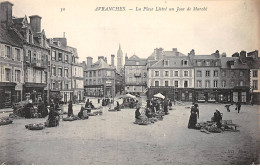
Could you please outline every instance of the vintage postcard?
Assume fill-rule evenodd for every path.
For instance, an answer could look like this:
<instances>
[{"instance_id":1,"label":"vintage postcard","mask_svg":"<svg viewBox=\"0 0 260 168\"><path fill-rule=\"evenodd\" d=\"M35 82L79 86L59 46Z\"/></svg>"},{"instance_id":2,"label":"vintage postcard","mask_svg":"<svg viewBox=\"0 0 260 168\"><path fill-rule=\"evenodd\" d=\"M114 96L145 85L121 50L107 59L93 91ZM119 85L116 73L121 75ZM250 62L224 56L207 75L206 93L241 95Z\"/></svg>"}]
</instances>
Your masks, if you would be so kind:
<instances>
[{"instance_id":1,"label":"vintage postcard","mask_svg":"<svg viewBox=\"0 0 260 168\"><path fill-rule=\"evenodd\" d=\"M260 0L254 0L151 0L0 0L0 165L7 165L250 165L259 164L260 134L259 128L260 100Z\"/></svg>"}]
</instances>

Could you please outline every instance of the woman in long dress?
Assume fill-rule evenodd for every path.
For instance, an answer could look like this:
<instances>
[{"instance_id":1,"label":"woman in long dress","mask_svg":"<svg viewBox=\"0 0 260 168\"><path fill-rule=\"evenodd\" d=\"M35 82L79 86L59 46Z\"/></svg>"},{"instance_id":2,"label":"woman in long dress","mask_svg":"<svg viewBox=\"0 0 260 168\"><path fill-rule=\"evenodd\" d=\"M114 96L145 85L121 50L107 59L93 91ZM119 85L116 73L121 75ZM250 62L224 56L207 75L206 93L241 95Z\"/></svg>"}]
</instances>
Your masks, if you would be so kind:
<instances>
[{"instance_id":1,"label":"woman in long dress","mask_svg":"<svg viewBox=\"0 0 260 168\"><path fill-rule=\"evenodd\" d=\"M68 107L68 117L73 116L73 112L72 101L70 101Z\"/></svg>"},{"instance_id":2,"label":"woman in long dress","mask_svg":"<svg viewBox=\"0 0 260 168\"><path fill-rule=\"evenodd\" d=\"M195 128L195 127L197 123L197 118L199 118L199 113L198 104L193 104L195 105L191 108L191 112L188 125L188 128Z\"/></svg>"}]
</instances>

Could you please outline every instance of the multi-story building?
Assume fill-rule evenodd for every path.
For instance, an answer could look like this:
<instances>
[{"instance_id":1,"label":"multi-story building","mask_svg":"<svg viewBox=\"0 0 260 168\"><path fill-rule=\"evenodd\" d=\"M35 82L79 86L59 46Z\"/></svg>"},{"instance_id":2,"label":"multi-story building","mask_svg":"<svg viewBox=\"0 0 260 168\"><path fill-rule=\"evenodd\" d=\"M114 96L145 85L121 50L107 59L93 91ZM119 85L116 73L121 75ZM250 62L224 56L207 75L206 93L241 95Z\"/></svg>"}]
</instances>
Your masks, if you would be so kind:
<instances>
[{"instance_id":1,"label":"multi-story building","mask_svg":"<svg viewBox=\"0 0 260 168\"><path fill-rule=\"evenodd\" d=\"M249 99L253 99L251 101L255 104L260 104L260 84L259 80L260 74L260 60L257 49L256 51L250 52L247 55L247 62L250 69L250 80L251 98Z\"/></svg>"},{"instance_id":2,"label":"multi-story building","mask_svg":"<svg viewBox=\"0 0 260 168\"><path fill-rule=\"evenodd\" d=\"M67 40L64 36L64 38L57 38L49 39L49 41L51 49L51 56L49 65L50 77L50 84L49 82L50 88L50 95L51 99L55 94L60 94L62 98L62 101L67 102L71 100L73 100L73 92L72 85L73 82L72 77L72 52L68 50L67 45Z\"/></svg>"},{"instance_id":3,"label":"multi-story building","mask_svg":"<svg viewBox=\"0 0 260 168\"><path fill-rule=\"evenodd\" d=\"M47 85L47 61L49 54L49 48L47 42L46 36L44 30L41 29L41 17L37 15L29 16L30 20L29 24L27 17L19 18L14 18L13 20L15 29L16 29L20 36L23 40L24 66L24 79L23 94L24 98L33 100L33 102L37 102L39 99L46 100L48 96L44 93L44 89Z\"/></svg>"},{"instance_id":4,"label":"multi-story building","mask_svg":"<svg viewBox=\"0 0 260 168\"><path fill-rule=\"evenodd\" d=\"M193 50L188 54L192 62L194 69L194 92L195 94L194 101L203 102L215 102L217 99L219 90L221 84L219 79L220 75L220 71L221 65L220 56L218 50L217 52L210 55L195 55L195 51Z\"/></svg>"},{"instance_id":5,"label":"multi-story building","mask_svg":"<svg viewBox=\"0 0 260 168\"><path fill-rule=\"evenodd\" d=\"M147 83L147 69L146 67L147 63L146 59L142 59L135 55L134 55L129 58L127 56L125 59L124 73L125 71L125 91L128 93L136 94L140 94L146 89Z\"/></svg>"},{"instance_id":6,"label":"multi-story building","mask_svg":"<svg viewBox=\"0 0 260 168\"><path fill-rule=\"evenodd\" d=\"M218 102L236 102L240 101L244 103L249 101L250 97L250 71L245 59L246 59L246 52L241 50L240 55L237 53L233 54L232 57L226 57L222 54L221 61L221 68L219 80L220 82L219 91L220 92L216 93L217 98L216 96Z\"/></svg>"},{"instance_id":7,"label":"multi-story building","mask_svg":"<svg viewBox=\"0 0 260 168\"><path fill-rule=\"evenodd\" d=\"M113 65L108 65L107 60L104 56L98 56L98 61L94 63L92 63L93 59L92 57L87 57L87 63L85 71L84 69L85 87L84 85L85 91L85 96L104 97L115 97L115 83L116 69Z\"/></svg>"},{"instance_id":8,"label":"multi-story building","mask_svg":"<svg viewBox=\"0 0 260 168\"><path fill-rule=\"evenodd\" d=\"M73 101L82 101L84 97L84 85L83 70L84 66L78 62L78 56L77 49L72 47L68 46L68 50L72 53L72 81L73 95L75 100Z\"/></svg>"},{"instance_id":9,"label":"multi-story building","mask_svg":"<svg viewBox=\"0 0 260 168\"><path fill-rule=\"evenodd\" d=\"M165 51L161 48L158 49L155 49L154 53L148 58L148 64L147 68L148 74L148 83L147 85L149 89L148 93L148 97L150 98L157 93L161 93L168 98L173 99L171 100L193 101L194 76L194 69L191 62L189 57L177 51L176 47L171 51Z\"/></svg>"},{"instance_id":10,"label":"multi-story building","mask_svg":"<svg viewBox=\"0 0 260 168\"><path fill-rule=\"evenodd\" d=\"M0 5L0 62L0 108L4 108L11 107L12 104L22 100L22 96L23 74L23 42L16 31L12 27L13 24L12 19L12 6L14 5L9 2L2 2Z\"/></svg>"}]
</instances>

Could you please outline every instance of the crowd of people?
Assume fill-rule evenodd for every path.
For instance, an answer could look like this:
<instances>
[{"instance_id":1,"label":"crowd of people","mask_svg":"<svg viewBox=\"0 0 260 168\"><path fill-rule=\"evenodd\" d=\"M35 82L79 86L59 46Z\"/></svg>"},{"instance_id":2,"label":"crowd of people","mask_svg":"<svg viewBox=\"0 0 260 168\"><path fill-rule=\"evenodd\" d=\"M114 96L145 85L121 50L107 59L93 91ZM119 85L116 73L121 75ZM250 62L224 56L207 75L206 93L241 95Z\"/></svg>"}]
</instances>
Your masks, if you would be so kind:
<instances>
[{"instance_id":1,"label":"crowd of people","mask_svg":"<svg viewBox=\"0 0 260 168\"><path fill-rule=\"evenodd\" d=\"M147 121L152 123L158 119L162 119L163 116L169 114L169 108L171 108L172 104L170 100L168 99L152 98L154 99L149 100L149 98L146 102L145 110L144 110L142 114L140 111L140 106L137 106L135 113L135 119L139 120L140 122Z\"/></svg>"}]
</instances>

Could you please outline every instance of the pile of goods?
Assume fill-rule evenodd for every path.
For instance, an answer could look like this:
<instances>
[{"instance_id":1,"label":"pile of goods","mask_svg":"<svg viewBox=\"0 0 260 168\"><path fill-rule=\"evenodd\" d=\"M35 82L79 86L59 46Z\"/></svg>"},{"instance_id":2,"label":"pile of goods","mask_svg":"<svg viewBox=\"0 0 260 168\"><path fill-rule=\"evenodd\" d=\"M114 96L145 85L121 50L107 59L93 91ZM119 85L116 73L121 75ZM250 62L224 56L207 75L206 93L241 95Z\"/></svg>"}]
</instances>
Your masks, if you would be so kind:
<instances>
[{"instance_id":1,"label":"pile of goods","mask_svg":"<svg viewBox=\"0 0 260 168\"><path fill-rule=\"evenodd\" d=\"M63 121L72 121L80 119L76 116L71 116L69 117L63 118Z\"/></svg>"},{"instance_id":2,"label":"pile of goods","mask_svg":"<svg viewBox=\"0 0 260 168\"><path fill-rule=\"evenodd\" d=\"M134 124L143 125L147 125L152 123L152 122L148 120L148 118L144 120L140 119L136 119L134 123Z\"/></svg>"},{"instance_id":3,"label":"pile of goods","mask_svg":"<svg viewBox=\"0 0 260 168\"><path fill-rule=\"evenodd\" d=\"M207 122L203 122L197 123L195 129L200 129L201 132L204 132L208 134L211 132L216 133L220 133L222 132L221 128L218 128L216 122L208 121Z\"/></svg>"},{"instance_id":4,"label":"pile of goods","mask_svg":"<svg viewBox=\"0 0 260 168\"><path fill-rule=\"evenodd\" d=\"M24 118L20 116L13 113L12 113L8 115L10 116L9 117L13 119L19 119Z\"/></svg>"},{"instance_id":5,"label":"pile of goods","mask_svg":"<svg viewBox=\"0 0 260 168\"><path fill-rule=\"evenodd\" d=\"M0 126L3 125L7 125L12 123L13 121L11 118L7 117L3 117L1 118L0 119Z\"/></svg>"},{"instance_id":6,"label":"pile of goods","mask_svg":"<svg viewBox=\"0 0 260 168\"><path fill-rule=\"evenodd\" d=\"M104 114L103 113L102 110L97 110L99 111L94 111L93 114L100 115Z\"/></svg>"},{"instance_id":7,"label":"pile of goods","mask_svg":"<svg viewBox=\"0 0 260 168\"><path fill-rule=\"evenodd\" d=\"M40 123L38 124L31 124L25 125L25 128L29 130L41 130L45 128L44 124Z\"/></svg>"}]
</instances>

